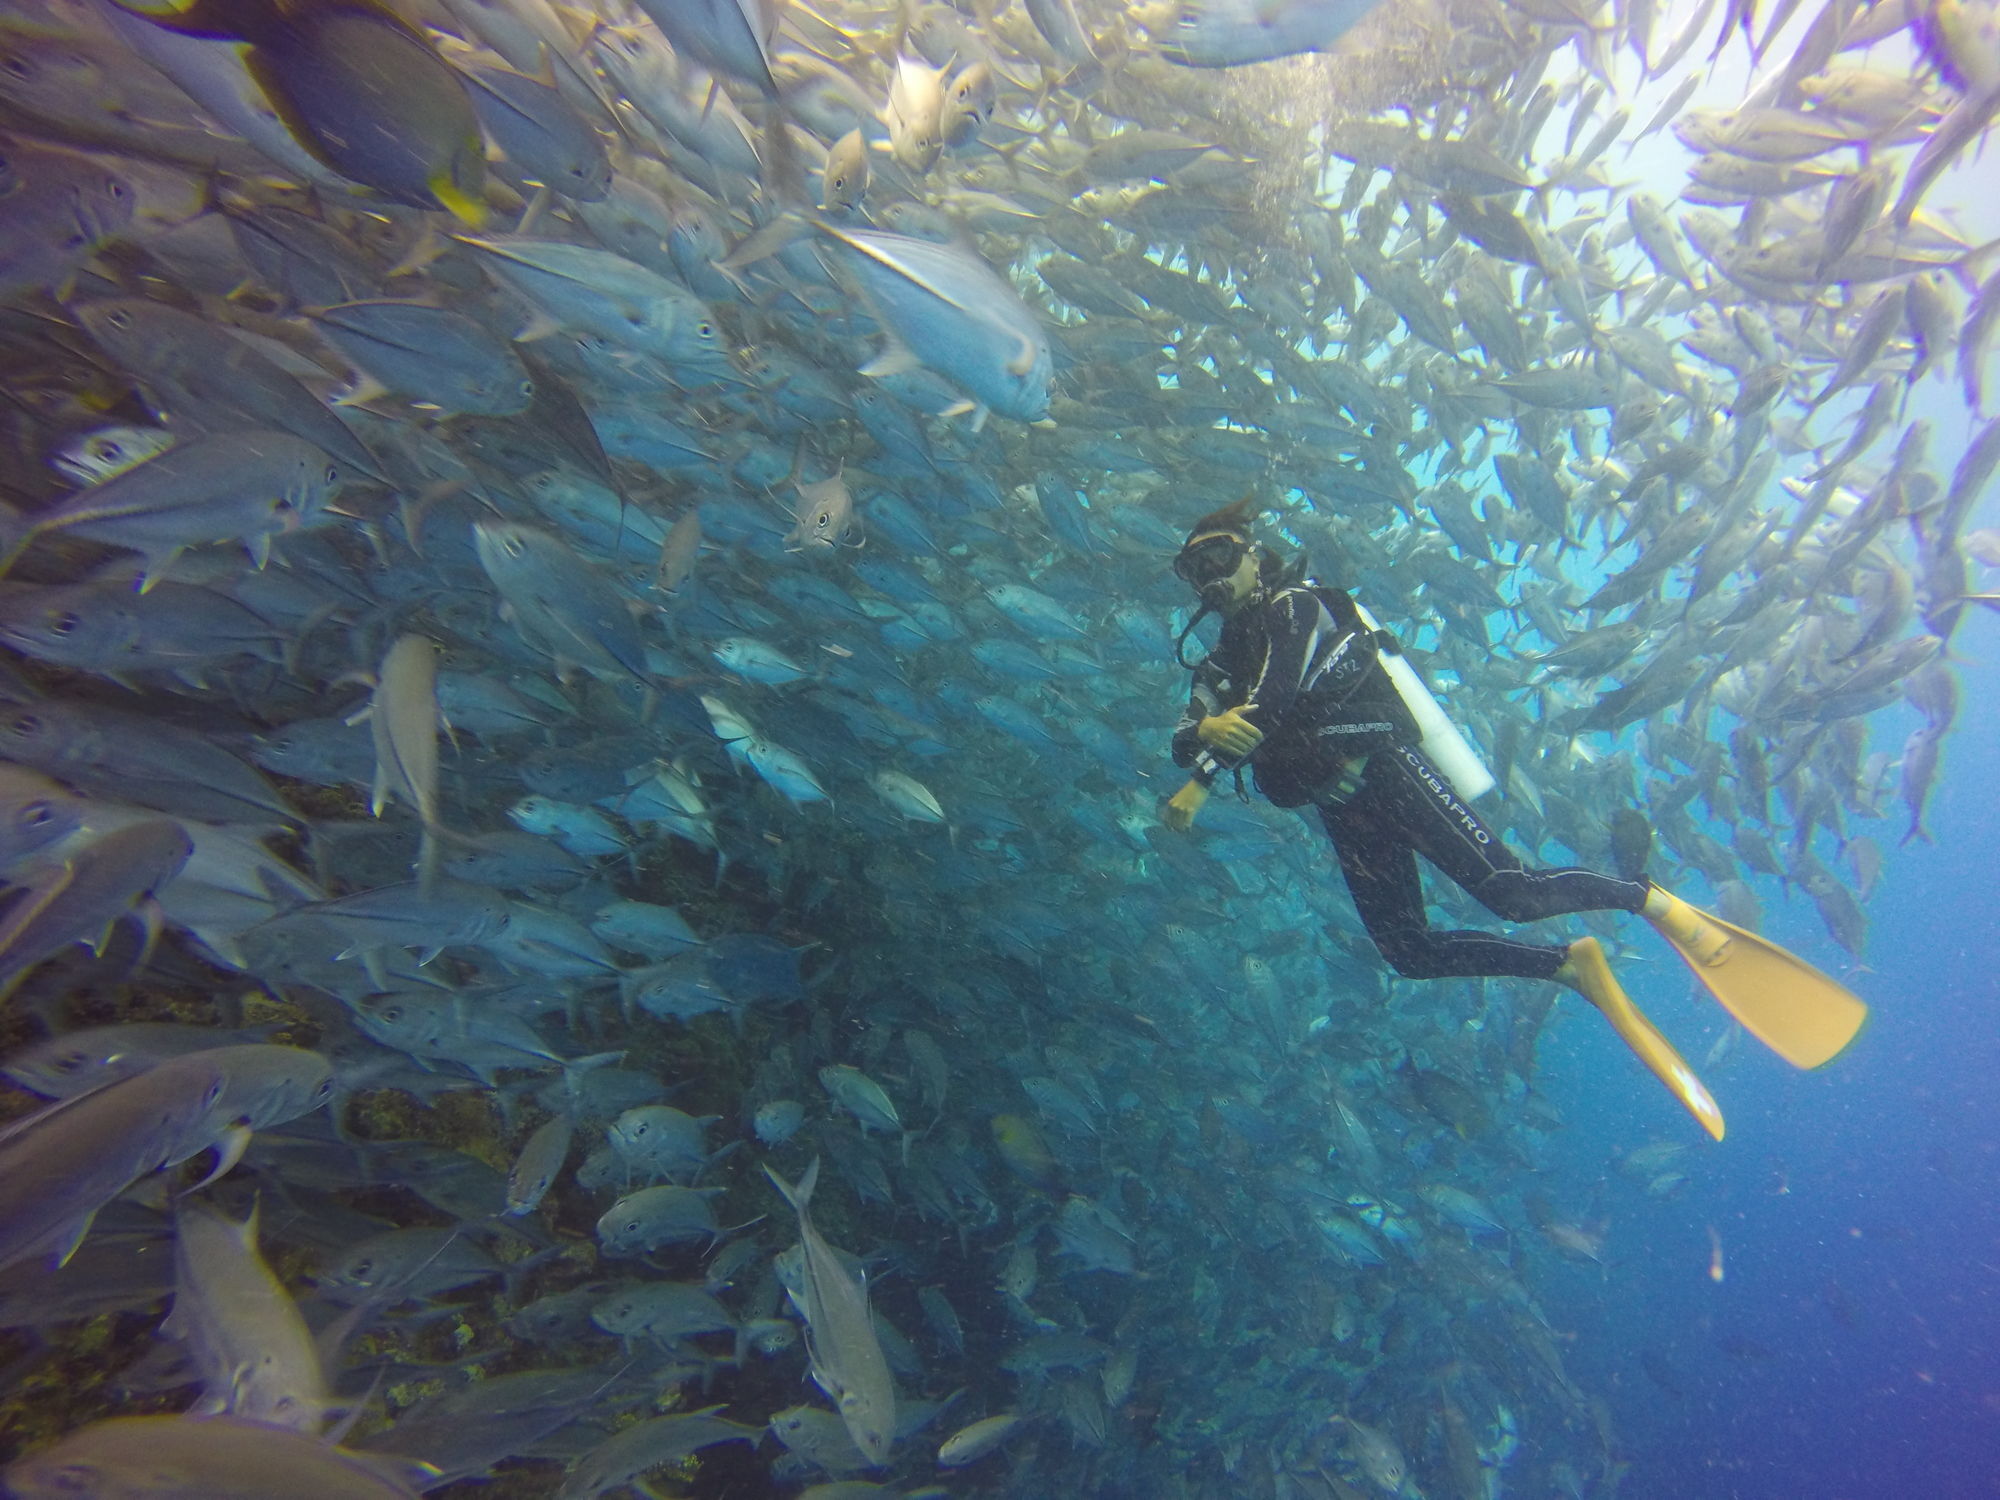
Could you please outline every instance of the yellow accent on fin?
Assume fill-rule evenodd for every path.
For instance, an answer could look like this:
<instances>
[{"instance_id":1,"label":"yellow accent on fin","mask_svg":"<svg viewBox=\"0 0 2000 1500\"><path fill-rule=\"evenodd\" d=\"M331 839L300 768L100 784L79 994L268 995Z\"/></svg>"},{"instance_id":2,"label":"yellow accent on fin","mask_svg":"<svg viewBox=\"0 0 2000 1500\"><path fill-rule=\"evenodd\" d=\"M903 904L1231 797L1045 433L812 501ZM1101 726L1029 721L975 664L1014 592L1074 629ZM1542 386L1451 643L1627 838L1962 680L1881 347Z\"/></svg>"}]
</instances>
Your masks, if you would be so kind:
<instances>
[{"instance_id":1,"label":"yellow accent on fin","mask_svg":"<svg viewBox=\"0 0 2000 1500\"><path fill-rule=\"evenodd\" d=\"M1621 1039L1670 1090L1716 1141L1724 1139L1725 1127L1722 1113L1712 1096L1675 1049L1630 1000L1615 977L1596 938L1587 937L1570 944L1569 957L1559 978L1573 987L1603 1013Z\"/></svg>"},{"instance_id":2,"label":"yellow accent on fin","mask_svg":"<svg viewBox=\"0 0 2000 1500\"><path fill-rule=\"evenodd\" d=\"M1852 1041L1867 1017L1868 1006L1836 980L1775 943L1654 888L1654 896L1666 896L1666 911L1646 913L1647 919L1675 949L1710 993L1751 1035L1796 1067L1813 1069L1833 1059Z\"/></svg>"},{"instance_id":3,"label":"yellow accent on fin","mask_svg":"<svg viewBox=\"0 0 2000 1500\"><path fill-rule=\"evenodd\" d=\"M437 202L455 218L469 227L476 228L483 226L487 216L487 206L484 201L470 196L463 192L448 175L441 173L429 180L426 185Z\"/></svg>"}]
</instances>

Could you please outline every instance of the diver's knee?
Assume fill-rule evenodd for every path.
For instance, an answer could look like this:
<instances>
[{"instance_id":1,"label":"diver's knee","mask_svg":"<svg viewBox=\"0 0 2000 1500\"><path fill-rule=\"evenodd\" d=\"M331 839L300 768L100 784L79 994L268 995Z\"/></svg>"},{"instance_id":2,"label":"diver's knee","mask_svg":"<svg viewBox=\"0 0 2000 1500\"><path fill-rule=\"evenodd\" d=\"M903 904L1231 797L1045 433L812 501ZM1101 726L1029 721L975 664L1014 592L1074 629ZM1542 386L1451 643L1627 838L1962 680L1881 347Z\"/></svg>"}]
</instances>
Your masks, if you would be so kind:
<instances>
[{"instance_id":1,"label":"diver's knee","mask_svg":"<svg viewBox=\"0 0 2000 1500\"><path fill-rule=\"evenodd\" d=\"M1428 978L1430 971L1428 960L1431 945L1428 932L1419 928L1406 928L1371 934L1380 956L1399 976L1411 978Z\"/></svg>"},{"instance_id":2,"label":"diver's knee","mask_svg":"<svg viewBox=\"0 0 2000 1500\"><path fill-rule=\"evenodd\" d=\"M1534 888L1525 870L1496 872L1468 889L1468 893L1497 918L1510 922L1531 922L1544 915L1534 895Z\"/></svg>"}]
</instances>

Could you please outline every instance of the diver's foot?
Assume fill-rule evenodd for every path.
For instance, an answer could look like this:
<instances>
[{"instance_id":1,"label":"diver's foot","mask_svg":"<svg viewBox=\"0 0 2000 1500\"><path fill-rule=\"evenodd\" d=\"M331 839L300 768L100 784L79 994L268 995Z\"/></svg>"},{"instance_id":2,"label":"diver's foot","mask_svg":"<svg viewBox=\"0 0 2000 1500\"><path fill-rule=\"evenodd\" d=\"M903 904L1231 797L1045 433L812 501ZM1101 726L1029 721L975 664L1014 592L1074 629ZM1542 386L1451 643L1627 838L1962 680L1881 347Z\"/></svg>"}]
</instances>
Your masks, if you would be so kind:
<instances>
[{"instance_id":1,"label":"diver's foot","mask_svg":"<svg viewBox=\"0 0 2000 1500\"><path fill-rule=\"evenodd\" d=\"M1708 918L1706 913L1651 882L1641 914L1692 961L1703 966L1715 966L1725 957L1732 941L1729 932Z\"/></svg>"}]
</instances>

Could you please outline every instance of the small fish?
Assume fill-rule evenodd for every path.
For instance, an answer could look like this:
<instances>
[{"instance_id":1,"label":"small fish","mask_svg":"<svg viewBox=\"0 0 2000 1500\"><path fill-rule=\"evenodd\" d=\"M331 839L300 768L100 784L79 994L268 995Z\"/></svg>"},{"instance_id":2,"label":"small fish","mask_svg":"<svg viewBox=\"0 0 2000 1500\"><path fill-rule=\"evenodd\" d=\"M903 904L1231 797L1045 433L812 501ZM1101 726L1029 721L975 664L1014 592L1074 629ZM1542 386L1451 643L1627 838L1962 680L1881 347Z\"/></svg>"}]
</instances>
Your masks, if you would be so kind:
<instances>
[{"instance_id":1,"label":"small fish","mask_svg":"<svg viewBox=\"0 0 2000 1500\"><path fill-rule=\"evenodd\" d=\"M695 1117L664 1104L637 1107L621 1114L607 1132L608 1143L628 1168L644 1176L673 1178L698 1172L709 1160L705 1131L721 1117L715 1115Z\"/></svg>"},{"instance_id":2,"label":"small fish","mask_svg":"<svg viewBox=\"0 0 2000 1500\"><path fill-rule=\"evenodd\" d=\"M938 1462L945 1467L961 1467L972 1463L1003 1445L1025 1421L1019 1412L1001 1413L970 1424L954 1433L941 1444L937 1456Z\"/></svg>"},{"instance_id":3,"label":"small fish","mask_svg":"<svg viewBox=\"0 0 2000 1500\"><path fill-rule=\"evenodd\" d=\"M905 773L890 768L875 773L870 779L870 784L886 802L907 820L941 824L946 822L946 815L936 796L920 782Z\"/></svg>"},{"instance_id":4,"label":"small fish","mask_svg":"<svg viewBox=\"0 0 2000 1500\"><path fill-rule=\"evenodd\" d=\"M836 220L850 217L866 198L870 183L868 143L858 127L844 135L829 148L822 178L821 209Z\"/></svg>"},{"instance_id":5,"label":"small fish","mask_svg":"<svg viewBox=\"0 0 2000 1500\"><path fill-rule=\"evenodd\" d=\"M639 8L656 23L677 51L685 53L712 71L750 83L766 95L776 95L776 82L772 73L771 50L778 24L777 0L639 0Z\"/></svg>"},{"instance_id":6,"label":"small fish","mask_svg":"<svg viewBox=\"0 0 2000 1500\"><path fill-rule=\"evenodd\" d=\"M1027 423L1047 417L1053 382L1053 355L1044 329L1014 289L980 258L960 246L822 222L822 233L850 252L843 260L878 310L894 341L861 373L886 376L920 362L967 392L969 410L981 406Z\"/></svg>"},{"instance_id":7,"label":"small fish","mask_svg":"<svg viewBox=\"0 0 2000 1500\"><path fill-rule=\"evenodd\" d=\"M689 509L672 524L662 541L653 586L663 593L677 594L692 575L703 542L698 510Z\"/></svg>"},{"instance_id":8,"label":"small fish","mask_svg":"<svg viewBox=\"0 0 2000 1500\"><path fill-rule=\"evenodd\" d=\"M1378 0L1270 0L1260 5L1256 0L1189 0L1172 10L1172 31L1159 39L1161 53L1172 61L1194 67L1229 67L1327 49L1375 8Z\"/></svg>"},{"instance_id":9,"label":"small fish","mask_svg":"<svg viewBox=\"0 0 2000 1500\"><path fill-rule=\"evenodd\" d=\"M11 180L4 196L5 214L0 219L0 301L11 303L30 292L46 287L65 287L85 261L128 229L133 218L138 195L129 181L90 158L50 147L36 147L10 138L6 151Z\"/></svg>"},{"instance_id":10,"label":"small fish","mask_svg":"<svg viewBox=\"0 0 2000 1500\"><path fill-rule=\"evenodd\" d=\"M436 648L428 638L405 634L393 644L382 662L368 712L377 762L369 810L378 819L392 797L408 804L419 816L423 830L418 866L423 883L434 881L437 867L438 797L438 732L440 720L436 683Z\"/></svg>"},{"instance_id":11,"label":"small fish","mask_svg":"<svg viewBox=\"0 0 2000 1500\"><path fill-rule=\"evenodd\" d=\"M325 0L309 5L279 0L117 0L120 8L155 25L192 36L231 37L248 44L243 63L298 145L333 171L396 202L422 208L441 208L473 226L484 218L485 152L477 116L460 77L417 30L375 0Z\"/></svg>"},{"instance_id":12,"label":"small fish","mask_svg":"<svg viewBox=\"0 0 2000 1500\"><path fill-rule=\"evenodd\" d=\"M944 114L947 102L941 73L919 61L899 55L893 73L883 118L889 130L892 153L899 164L916 173L926 173L936 164L944 148Z\"/></svg>"},{"instance_id":13,"label":"small fish","mask_svg":"<svg viewBox=\"0 0 2000 1500\"><path fill-rule=\"evenodd\" d=\"M530 409L535 387L524 365L508 346L475 320L453 310L419 301L374 300L347 302L310 310L307 314L327 340L383 389L432 406L444 412L493 417L513 416ZM345 398L353 402L367 398L368 391Z\"/></svg>"},{"instance_id":14,"label":"small fish","mask_svg":"<svg viewBox=\"0 0 2000 1500\"><path fill-rule=\"evenodd\" d=\"M780 1099L760 1106L753 1119L753 1128L759 1140L769 1146L781 1145L795 1135L805 1120L805 1107L796 1100Z\"/></svg>"},{"instance_id":15,"label":"small fish","mask_svg":"<svg viewBox=\"0 0 2000 1500\"><path fill-rule=\"evenodd\" d=\"M735 636L717 642L710 650L711 657L725 670L746 681L768 686L776 686L807 680L812 674L786 654L767 643L749 637Z\"/></svg>"},{"instance_id":16,"label":"small fish","mask_svg":"<svg viewBox=\"0 0 2000 1500\"><path fill-rule=\"evenodd\" d=\"M896 1394L869 1309L865 1284L849 1270L814 1227L808 1211L820 1167L816 1157L795 1187L766 1165L765 1172L798 1216L802 1256L801 1288L794 1298L809 1328L808 1354L814 1382L832 1399L853 1441L871 1464L886 1464L896 1433Z\"/></svg>"},{"instance_id":17,"label":"small fish","mask_svg":"<svg viewBox=\"0 0 2000 1500\"><path fill-rule=\"evenodd\" d=\"M161 428L120 425L102 428L71 440L58 449L51 459L52 465L79 485L97 485L163 452L174 444L176 436Z\"/></svg>"},{"instance_id":18,"label":"small fish","mask_svg":"<svg viewBox=\"0 0 2000 1500\"><path fill-rule=\"evenodd\" d=\"M324 451L289 433L265 429L219 434L170 447L34 516L1 568L37 538L59 531L133 550L143 557L140 592L145 592L183 550L206 543L235 541L244 544L260 567L268 559L273 537L314 523L343 479L340 468Z\"/></svg>"},{"instance_id":19,"label":"small fish","mask_svg":"<svg viewBox=\"0 0 2000 1500\"><path fill-rule=\"evenodd\" d=\"M823 1066L819 1071L820 1082L834 1100L855 1117L865 1131L871 1129L894 1133L903 1130L903 1125L895 1105L880 1085L856 1068L843 1064Z\"/></svg>"},{"instance_id":20,"label":"small fish","mask_svg":"<svg viewBox=\"0 0 2000 1500\"><path fill-rule=\"evenodd\" d=\"M942 144L952 150L962 149L977 141L993 117L998 101L997 82L990 64L980 60L960 70L945 87L940 124Z\"/></svg>"},{"instance_id":21,"label":"small fish","mask_svg":"<svg viewBox=\"0 0 2000 1500\"><path fill-rule=\"evenodd\" d=\"M258 1250L258 1211L239 1224L196 1199L183 1198L175 1212L176 1289L172 1311L161 1331L187 1345L204 1387L204 1398L193 1410L199 1416L222 1412L308 1434L319 1432L333 1403L313 1339L293 1300Z\"/></svg>"},{"instance_id":22,"label":"small fish","mask_svg":"<svg viewBox=\"0 0 2000 1500\"><path fill-rule=\"evenodd\" d=\"M508 1175L506 1195L506 1213L515 1216L526 1215L538 1207L560 1174L570 1150L573 1127L568 1117L559 1115L542 1122L524 1143Z\"/></svg>"},{"instance_id":23,"label":"small fish","mask_svg":"<svg viewBox=\"0 0 2000 1500\"><path fill-rule=\"evenodd\" d=\"M742 752L746 762L762 779L796 808L812 802L829 800L829 795L811 770L799 756L783 746L762 738L751 738L742 742Z\"/></svg>"},{"instance_id":24,"label":"small fish","mask_svg":"<svg viewBox=\"0 0 2000 1500\"><path fill-rule=\"evenodd\" d=\"M164 1500L169 1496L201 1495L208 1500L247 1500L279 1494L358 1500L414 1500L435 1484L440 1471L431 1464L338 1447L307 1434L229 1415L204 1418L159 1415L109 1418L86 1425L0 1472L10 1494L24 1500L54 1500L76 1493L77 1476L87 1475L92 1494Z\"/></svg>"},{"instance_id":25,"label":"small fish","mask_svg":"<svg viewBox=\"0 0 2000 1500\"><path fill-rule=\"evenodd\" d=\"M572 105L552 77L546 80L516 70L468 59L459 63L456 71L468 83L467 95L485 133L504 159L499 174L528 188L543 186L572 202L597 202L607 197L614 173L598 129Z\"/></svg>"},{"instance_id":26,"label":"small fish","mask_svg":"<svg viewBox=\"0 0 2000 1500\"><path fill-rule=\"evenodd\" d=\"M787 545L795 550L829 549L844 545L860 545L857 535L859 524L854 514L853 496L837 472L825 480L794 482L801 502L794 513L795 526L787 536Z\"/></svg>"},{"instance_id":27,"label":"small fish","mask_svg":"<svg viewBox=\"0 0 2000 1500\"><path fill-rule=\"evenodd\" d=\"M647 1187L621 1197L599 1219L596 1226L599 1244L606 1255L637 1256L668 1245L709 1240L719 1234L708 1201L723 1190L715 1188L701 1189L670 1185Z\"/></svg>"}]
</instances>

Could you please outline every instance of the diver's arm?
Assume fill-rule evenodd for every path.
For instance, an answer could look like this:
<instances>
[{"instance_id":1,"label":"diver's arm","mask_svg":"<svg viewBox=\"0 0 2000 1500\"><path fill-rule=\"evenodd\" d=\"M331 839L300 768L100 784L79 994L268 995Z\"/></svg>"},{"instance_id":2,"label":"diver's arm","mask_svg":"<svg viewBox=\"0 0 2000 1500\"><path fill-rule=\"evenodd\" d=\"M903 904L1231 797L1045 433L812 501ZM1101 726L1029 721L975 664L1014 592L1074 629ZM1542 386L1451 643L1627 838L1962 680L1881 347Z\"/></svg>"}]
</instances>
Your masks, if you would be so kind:
<instances>
[{"instance_id":1,"label":"diver's arm","mask_svg":"<svg viewBox=\"0 0 2000 1500\"><path fill-rule=\"evenodd\" d=\"M1202 747L1199 736L1199 726L1204 719L1220 711L1219 699L1199 669L1190 690L1188 702L1173 732L1171 744L1172 759L1176 766L1185 767L1193 764Z\"/></svg>"},{"instance_id":2,"label":"diver's arm","mask_svg":"<svg viewBox=\"0 0 2000 1500\"><path fill-rule=\"evenodd\" d=\"M1308 673L1321 653L1321 642L1333 622L1316 597L1303 590L1291 590L1268 603L1264 654L1255 678L1234 715L1253 738L1246 747L1233 749L1205 736L1205 748L1195 759L1196 775L1206 786L1221 770L1232 770L1250 761L1261 743L1280 727L1297 702ZM1345 639L1336 651L1353 643Z\"/></svg>"}]
</instances>

